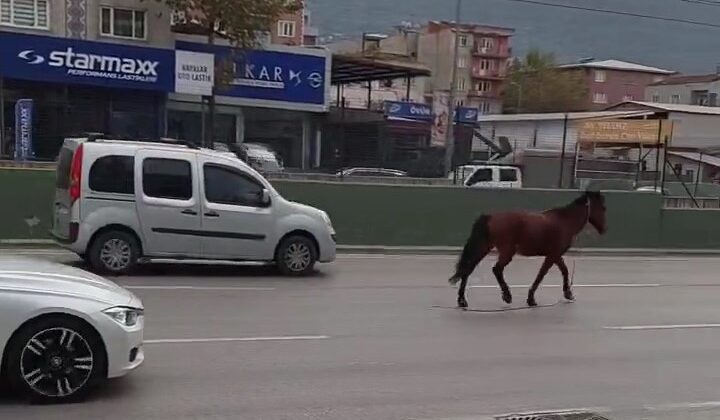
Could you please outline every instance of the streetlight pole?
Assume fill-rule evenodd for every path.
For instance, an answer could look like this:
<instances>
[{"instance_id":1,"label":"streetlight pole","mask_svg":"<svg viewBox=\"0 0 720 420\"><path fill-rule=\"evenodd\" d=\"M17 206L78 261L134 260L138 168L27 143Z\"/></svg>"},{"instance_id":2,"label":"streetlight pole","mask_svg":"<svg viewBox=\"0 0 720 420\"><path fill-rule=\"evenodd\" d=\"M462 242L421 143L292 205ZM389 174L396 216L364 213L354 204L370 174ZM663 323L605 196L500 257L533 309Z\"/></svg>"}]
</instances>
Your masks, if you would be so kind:
<instances>
[{"instance_id":1,"label":"streetlight pole","mask_svg":"<svg viewBox=\"0 0 720 420\"><path fill-rule=\"evenodd\" d=\"M516 82L511 82L511 85L513 85L517 87L517 93L518 97L516 107L515 113L520 113L520 109L522 104L522 97L523 91L522 86L520 83Z\"/></svg>"},{"instance_id":2,"label":"streetlight pole","mask_svg":"<svg viewBox=\"0 0 720 420\"><path fill-rule=\"evenodd\" d=\"M444 167L446 175L453 170L453 161L455 141L454 131L455 111L455 91L457 83L458 59L459 51L460 29L460 23L462 0L457 0L456 5L456 12L454 29L455 33L454 40L454 47L451 83L448 99L448 119L447 123L445 157Z\"/></svg>"}]
</instances>

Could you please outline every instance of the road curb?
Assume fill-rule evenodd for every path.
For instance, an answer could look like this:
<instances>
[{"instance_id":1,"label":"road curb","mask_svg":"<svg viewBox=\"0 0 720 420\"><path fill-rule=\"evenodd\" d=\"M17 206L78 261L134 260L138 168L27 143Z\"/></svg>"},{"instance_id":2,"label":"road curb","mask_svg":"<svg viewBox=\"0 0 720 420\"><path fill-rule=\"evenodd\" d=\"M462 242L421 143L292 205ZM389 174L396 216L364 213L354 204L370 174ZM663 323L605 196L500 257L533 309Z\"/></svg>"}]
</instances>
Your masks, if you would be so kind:
<instances>
[{"instance_id":1,"label":"road curb","mask_svg":"<svg viewBox=\"0 0 720 420\"><path fill-rule=\"evenodd\" d=\"M720 249L672 249L650 248L572 248L567 255L608 256L616 255L621 256L720 256ZM462 251L462 247L446 246L394 246L372 245L337 245L337 252L343 254L370 254L393 255L455 255ZM46 249L55 251L62 249L51 240L39 239L0 239L0 248L7 249Z\"/></svg>"}]
</instances>

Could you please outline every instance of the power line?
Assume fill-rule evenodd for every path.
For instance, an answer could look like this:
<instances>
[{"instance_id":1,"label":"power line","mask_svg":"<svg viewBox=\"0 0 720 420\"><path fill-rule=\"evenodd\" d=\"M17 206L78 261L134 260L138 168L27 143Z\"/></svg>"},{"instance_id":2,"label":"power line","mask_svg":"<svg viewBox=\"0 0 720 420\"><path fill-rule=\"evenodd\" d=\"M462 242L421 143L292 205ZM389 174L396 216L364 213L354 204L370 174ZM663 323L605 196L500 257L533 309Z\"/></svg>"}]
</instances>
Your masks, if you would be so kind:
<instances>
[{"instance_id":1,"label":"power line","mask_svg":"<svg viewBox=\"0 0 720 420\"><path fill-rule=\"evenodd\" d=\"M585 11L608 14L626 16L661 21L688 24L698 26L717 28L720 28L720 24L716 24L686 19L666 17L651 15L629 12L607 9L602 9L587 7L554 3L538 0L505 0L505 1L529 4L541 6L560 8ZM704 0L693 0L699 2ZM720 2L716 4L720 6Z\"/></svg>"}]
</instances>

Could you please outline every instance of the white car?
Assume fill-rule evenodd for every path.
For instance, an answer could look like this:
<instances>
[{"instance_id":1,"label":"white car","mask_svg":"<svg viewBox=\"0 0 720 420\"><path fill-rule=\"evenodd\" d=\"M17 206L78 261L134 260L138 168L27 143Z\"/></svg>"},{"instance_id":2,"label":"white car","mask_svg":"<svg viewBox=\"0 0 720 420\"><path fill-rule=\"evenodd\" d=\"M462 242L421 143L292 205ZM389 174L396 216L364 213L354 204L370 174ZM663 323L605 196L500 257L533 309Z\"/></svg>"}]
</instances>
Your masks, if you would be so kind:
<instances>
[{"instance_id":1,"label":"white car","mask_svg":"<svg viewBox=\"0 0 720 420\"><path fill-rule=\"evenodd\" d=\"M290 275L305 275L312 272L316 262L332 262L336 256L335 232L328 214L321 210L284 199L262 175L237 158L182 142L117 140L100 135L94 135L83 138L66 139L58 157L53 229L52 234L60 245L80 255L97 271L115 275L130 272L137 263L159 259L186 260L274 262L283 273Z\"/></svg>"},{"instance_id":2,"label":"white car","mask_svg":"<svg viewBox=\"0 0 720 420\"><path fill-rule=\"evenodd\" d=\"M80 399L104 379L123 376L144 362L143 342L144 316L142 302L134 294L107 280L79 269L47 261L14 257L0 257L0 351L2 362L0 373L12 389L36 400L55 402Z\"/></svg>"}]
</instances>

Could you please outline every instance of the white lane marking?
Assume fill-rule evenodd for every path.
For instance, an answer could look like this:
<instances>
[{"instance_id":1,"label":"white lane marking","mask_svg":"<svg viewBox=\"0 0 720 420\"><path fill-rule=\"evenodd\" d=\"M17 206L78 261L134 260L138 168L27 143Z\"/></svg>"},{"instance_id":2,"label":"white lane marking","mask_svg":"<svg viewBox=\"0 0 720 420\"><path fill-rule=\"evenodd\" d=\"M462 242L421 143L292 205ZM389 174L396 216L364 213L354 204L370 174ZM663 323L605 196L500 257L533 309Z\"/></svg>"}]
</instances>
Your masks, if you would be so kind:
<instances>
[{"instance_id":1,"label":"white lane marking","mask_svg":"<svg viewBox=\"0 0 720 420\"><path fill-rule=\"evenodd\" d=\"M604 329L611 330L632 331L651 330L687 329L720 328L720 324L716 323L712 324L687 324L653 325L642 325L620 326L607 326L603 327Z\"/></svg>"},{"instance_id":2,"label":"white lane marking","mask_svg":"<svg viewBox=\"0 0 720 420\"><path fill-rule=\"evenodd\" d=\"M720 256L704 255L693 255L685 257L672 255L664 256L620 255L574 255L568 254L564 258L574 260L601 261L635 261L640 260L644 261L673 262L685 262L702 260L715 261L719 260ZM376 253L360 254L346 253L348 254L338 254L336 258L339 260L367 259L410 260L418 260L416 259L429 260L456 261L458 257L454 254L450 255L434 254L380 254ZM518 256L517 260L541 260L545 257L532 257ZM489 255L486 260L493 261L498 258L494 255Z\"/></svg>"},{"instance_id":3,"label":"white lane marking","mask_svg":"<svg viewBox=\"0 0 720 420\"><path fill-rule=\"evenodd\" d=\"M585 413L604 413L611 412L612 409L605 407L588 407L584 408L570 408L550 410L530 411L518 413L511 413L496 415L492 416L495 418L518 416L529 416L556 415L569 415Z\"/></svg>"},{"instance_id":4,"label":"white lane marking","mask_svg":"<svg viewBox=\"0 0 720 420\"><path fill-rule=\"evenodd\" d=\"M572 288L646 288L661 287L661 284L655 283L640 283L636 284L622 283L613 283L609 284L574 284ZM470 288L497 288L497 285L471 285ZM541 285L541 287L552 288L558 288L562 285L554 284L549 284L547 285ZM532 285L510 285L511 288L526 288Z\"/></svg>"},{"instance_id":5,"label":"white lane marking","mask_svg":"<svg viewBox=\"0 0 720 420\"><path fill-rule=\"evenodd\" d=\"M276 289L273 287L253 287L213 286L184 286L179 285L165 286L130 285L122 285L123 288L134 290L194 290L217 291L272 291Z\"/></svg>"},{"instance_id":6,"label":"white lane marking","mask_svg":"<svg viewBox=\"0 0 720 420\"><path fill-rule=\"evenodd\" d=\"M258 337L234 337L212 338L190 338L164 339L144 340L144 344L172 344L195 343L214 343L237 342L251 342L274 341L295 341L320 340L329 339L331 336L323 335L308 335L304 336L280 336Z\"/></svg>"},{"instance_id":7,"label":"white lane marking","mask_svg":"<svg viewBox=\"0 0 720 420\"><path fill-rule=\"evenodd\" d=\"M648 405L644 406L644 409L650 411L664 411L681 410L703 408L720 408L720 401L709 401L705 402L676 403L653 405Z\"/></svg>"}]
</instances>

